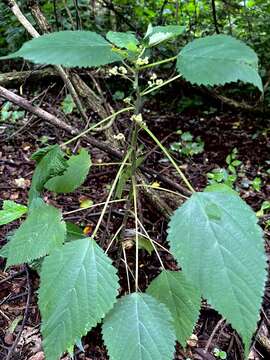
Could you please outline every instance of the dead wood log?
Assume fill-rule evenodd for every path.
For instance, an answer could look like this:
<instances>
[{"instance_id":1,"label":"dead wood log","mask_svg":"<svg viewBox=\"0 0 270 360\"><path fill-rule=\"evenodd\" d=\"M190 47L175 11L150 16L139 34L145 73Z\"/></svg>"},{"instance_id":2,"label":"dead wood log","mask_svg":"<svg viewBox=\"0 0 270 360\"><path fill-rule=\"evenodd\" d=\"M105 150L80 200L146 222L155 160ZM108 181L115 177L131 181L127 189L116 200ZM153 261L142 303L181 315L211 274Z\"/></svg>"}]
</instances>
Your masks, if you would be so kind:
<instances>
[{"instance_id":1,"label":"dead wood log","mask_svg":"<svg viewBox=\"0 0 270 360\"><path fill-rule=\"evenodd\" d=\"M52 77L59 76L58 72L54 69L50 67L47 67L43 69L37 69L26 71L20 71L18 72L16 71L5 73L0 74L0 85L7 87L14 85L19 85L23 84L27 81L35 81L43 79L48 77Z\"/></svg>"}]
</instances>

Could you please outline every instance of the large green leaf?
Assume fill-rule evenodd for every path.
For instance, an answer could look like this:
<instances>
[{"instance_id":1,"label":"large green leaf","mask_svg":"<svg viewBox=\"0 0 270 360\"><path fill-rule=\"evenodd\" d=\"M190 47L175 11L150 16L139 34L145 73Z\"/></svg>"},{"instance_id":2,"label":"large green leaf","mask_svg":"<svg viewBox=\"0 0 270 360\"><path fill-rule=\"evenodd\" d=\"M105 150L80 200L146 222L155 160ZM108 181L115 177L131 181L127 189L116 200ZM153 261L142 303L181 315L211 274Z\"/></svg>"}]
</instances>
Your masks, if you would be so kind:
<instances>
[{"instance_id":1,"label":"large green leaf","mask_svg":"<svg viewBox=\"0 0 270 360\"><path fill-rule=\"evenodd\" d=\"M164 41L171 39L180 35L185 31L185 27L183 26L174 25L160 26L154 26L154 27L150 24L148 27L147 31L144 38L147 42L149 47L150 46L154 46Z\"/></svg>"},{"instance_id":2,"label":"large green leaf","mask_svg":"<svg viewBox=\"0 0 270 360\"><path fill-rule=\"evenodd\" d=\"M32 178L32 182L31 187L29 193L29 203L31 203L34 198L38 197L40 193L43 189L45 184L51 177L55 176L64 172L67 166L65 158L65 154L63 153L61 149L58 145L53 145L55 146L50 146L40 150L33 154L34 159L38 162Z\"/></svg>"},{"instance_id":3,"label":"large green leaf","mask_svg":"<svg viewBox=\"0 0 270 360\"><path fill-rule=\"evenodd\" d=\"M43 337L43 343L47 360L57 360L63 352L72 347L78 339L83 336L102 319L111 308L116 300L118 285L118 278L116 274L116 270L112 265L110 259L96 243L93 239L86 238L79 240L70 242L65 244L62 248L58 249L45 259L42 266L41 275L41 284L39 292L39 305L42 317L42 325L41 329Z\"/></svg>"},{"instance_id":4,"label":"large green leaf","mask_svg":"<svg viewBox=\"0 0 270 360\"><path fill-rule=\"evenodd\" d=\"M149 295L134 293L120 299L104 320L102 331L104 340L111 360L171 360L173 357L175 341L176 340L171 316L168 310L165 306Z\"/></svg>"},{"instance_id":5,"label":"large green leaf","mask_svg":"<svg viewBox=\"0 0 270 360\"><path fill-rule=\"evenodd\" d=\"M251 83L263 91L262 82L258 72L258 59L256 54L252 49L242 42L230 36L224 35L213 35L192 41L181 50L178 56L177 65L178 71L183 75L186 80L199 85L222 85L226 83L233 82L240 80L247 83Z\"/></svg>"},{"instance_id":6,"label":"large green leaf","mask_svg":"<svg viewBox=\"0 0 270 360\"><path fill-rule=\"evenodd\" d=\"M236 194L224 190L218 191L216 186L216 191L193 194L189 200L174 213L169 225L168 238L172 252L178 261L188 281L200 289L201 293L215 309L223 315L242 336L247 351L257 323L266 279L266 259L262 232L257 223L256 215L246 203Z\"/></svg>"},{"instance_id":7,"label":"large green leaf","mask_svg":"<svg viewBox=\"0 0 270 360\"><path fill-rule=\"evenodd\" d=\"M106 37L110 42L114 44L118 47L121 48L125 48L132 51L132 50L136 50L137 46L139 43L139 42L134 34L130 32L117 32L109 31L106 35Z\"/></svg>"},{"instance_id":8,"label":"large green leaf","mask_svg":"<svg viewBox=\"0 0 270 360\"><path fill-rule=\"evenodd\" d=\"M67 168L63 174L53 177L46 182L44 187L49 190L58 193L66 193L73 192L77 188L84 182L89 171L91 165L91 161L90 156L86 149L82 149L78 155L72 155L67 162Z\"/></svg>"},{"instance_id":9,"label":"large green leaf","mask_svg":"<svg viewBox=\"0 0 270 360\"><path fill-rule=\"evenodd\" d=\"M187 281L182 272L170 271L166 271L164 270L152 281L146 292L154 297L160 302L164 303L170 311L173 317L177 339L184 348L186 345L186 341L191 335L196 322L199 316L201 303L201 299L200 292L191 283Z\"/></svg>"},{"instance_id":10,"label":"large green leaf","mask_svg":"<svg viewBox=\"0 0 270 360\"><path fill-rule=\"evenodd\" d=\"M3 202L3 208L4 209L0 210L0 226L11 222L19 218L26 213L28 209L26 206L19 204L18 204L13 201L7 200Z\"/></svg>"},{"instance_id":11,"label":"large green leaf","mask_svg":"<svg viewBox=\"0 0 270 360\"><path fill-rule=\"evenodd\" d=\"M112 49L111 44L106 41L101 35L88 31L61 31L40 36L27 42L16 52L1 58L4 59L9 59L18 57L22 57L35 63L58 65L61 65L69 67L87 67L98 66L108 64L122 59L119 54L115 53Z\"/></svg>"},{"instance_id":12,"label":"large green leaf","mask_svg":"<svg viewBox=\"0 0 270 360\"><path fill-rule=\"evenodd\" d=\"M39 258L48 254L57 247L59 247L64 242L66 229L65 224L62 220L62 216L60 211L52 206L48 205L38 197L32 203L29 212L29 214L27 218L10 238L10 239L3 249L5 254L5 248L6 246L8 251L7 258L7 266L24 263L26 263Z\"/></svg>"}]
</instances>

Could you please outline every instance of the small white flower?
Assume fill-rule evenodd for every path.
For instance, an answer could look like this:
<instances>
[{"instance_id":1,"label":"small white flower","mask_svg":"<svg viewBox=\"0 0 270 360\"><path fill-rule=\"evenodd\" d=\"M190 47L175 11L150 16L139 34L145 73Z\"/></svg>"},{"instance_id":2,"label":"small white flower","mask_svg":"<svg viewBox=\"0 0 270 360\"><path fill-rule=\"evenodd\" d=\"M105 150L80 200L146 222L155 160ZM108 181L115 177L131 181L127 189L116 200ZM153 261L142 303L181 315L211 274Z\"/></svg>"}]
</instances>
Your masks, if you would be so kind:
<instances>
[{"instance_id":1,"label":"small white flower","mask_svg":"<svg viewBox=\"0 0 270 360\"><path fill-rule=\"evenodd\" d=\"M129 104L131 103L131 99L132 98L128 97L124 99L123 98L123 102Z\"/></svg>"},{"instance_id":2,"label":"small white flower","mask_svg":"<svg viewBox=\"0 0 270 360\"><path fill-rule=\"evenodd\" d=\"M125 137L123 133L118 133L118 134L113 136L114 139L117 140L125 140Z\"/></svg>"},{"instance_id":3,"label":"small white flower","mask_svg":"<svg viewBox=\"0 0 270 360\"><path fill-rule=\"evenodd\" d=\"M125 75L125 73L126 75L128 71L127 70L124 66L120 66L119 69L120 72Z\"/></svg>"},{"instance_id":4,"label":"small white flower","mask_svg":"<svg viewBox=\"0 0 270 360\"><path fill-rule=\"evenodd\" d=\"M118 67L116 66L110 69L109 70L109 74L112 75L117 75L118 73Z\"/></svg>"},{"instance_id":5,"label":"small white flower","mask_svg":"<svg viewBox=\"0 0 270 360\"><path fill-rule=\"evenodd\" d=\"M156 80L157 78L157 74L155 73L153 73L150 78L152 80Z\"/></svg>"},{"instance_id":6,"label":"small white flower","mask_svg":"<svg viewBox=\"0 0 270 360\"><path fill-rule=\"evenodd\" d=\"M132 115L131 120L139 123L142 123L143 119L142 118L142 114L141 113L136 115L134 115L136 114Z\"/></svg>"},{"instance_id":7,"label":"small white flower","mask_svg":"<svg viewBox=\"0 0 270 360\"><path fill-rule=\"evenodd\" d=\"M164 81L161 79L157 79L156 81L156 85L162 85Z\"/></svg>"},{"instance_id":8,"label":"small white flower","mask_svg":"<svg viewBox=\"0 0 270 360\"><path fill-rule=\"evenodd\" d=\"M144 65L149 63L149 57L144 57L146 58L138 58L136 62L136 65L140 65L138 66Z\"/></svg>"}]
</instances>

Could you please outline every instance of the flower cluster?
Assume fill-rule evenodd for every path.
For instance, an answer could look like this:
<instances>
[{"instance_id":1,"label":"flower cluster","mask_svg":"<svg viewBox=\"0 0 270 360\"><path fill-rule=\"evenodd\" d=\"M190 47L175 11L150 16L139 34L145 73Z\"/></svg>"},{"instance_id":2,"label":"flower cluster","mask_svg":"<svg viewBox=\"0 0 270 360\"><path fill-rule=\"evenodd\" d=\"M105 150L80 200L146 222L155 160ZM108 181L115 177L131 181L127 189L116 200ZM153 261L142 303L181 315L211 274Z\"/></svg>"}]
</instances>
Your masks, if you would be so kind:
<instances>
[{"instance_id":1,"label":"flower cluster","mask_svg":"<svg viewBox=\"0 0 270 360\"><path fill-rule=\"evenodd\" d=\"M154 72L151 76L149 81L148 82L148 86L150 87L162 85L164 81L162 79L158 79L157 76L156 72L155 74Z\"/></svg>"},{"instance_id":2,"label":"flower cluster","mask_svg":"<svg viewBox=\"0 0 270 360\"><path fill-rule=\"evenodd\" d=\"M114 68L109 69L109 71L108 71L110 76L115 75L113 76L120 75L126 75L128 73L127 69L123 66L118 67L116 66L112 67Z\"/></svg>"},{"instance_id":3,"label":"flower cluster","mask_svg":"<svg viewBox=\"0 0 270 360\"><path fill-rule=\"evenodd\" d=\"M149 57L147 56L148 57L141 58L139 57L136 61L136 65L140 66L145 65L149 63Z\"/></svg>"},{"instance_id":4,"label":"flower cluster","mask_svg":"<svg viewBox=\"0 0 270 360\"><path fill-rule=\"evenodd\" d=\"M118 133L117 135L113 135L113 138L116 140L120 140L118 141L125 140L125 135L122 133Z\"/></svg>"}]
</instances>

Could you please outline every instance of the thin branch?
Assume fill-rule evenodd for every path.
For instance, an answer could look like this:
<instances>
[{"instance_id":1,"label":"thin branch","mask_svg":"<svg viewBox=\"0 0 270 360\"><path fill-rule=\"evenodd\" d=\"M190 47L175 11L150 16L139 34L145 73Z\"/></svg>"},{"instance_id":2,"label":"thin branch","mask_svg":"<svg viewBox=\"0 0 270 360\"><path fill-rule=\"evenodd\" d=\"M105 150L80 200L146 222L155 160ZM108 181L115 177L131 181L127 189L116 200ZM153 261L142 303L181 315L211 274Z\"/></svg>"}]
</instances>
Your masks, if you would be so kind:
<instances>
[{"instance_id":1,"label":"thin branch","mask_svg":"<svg viewBox=\"0 0 270 360\"><path fill-rule=\"evenodd\" d=\"M218 27L217 16L216 11L216 7L215 0L211 0L212 9L212 13L215 29L217 34L221 33L220 32Z\"/></svg>"},{"instance_id":2,"label":"thin branch","mask_svg":"<svg viewBox=\"0 0 270 360\"><path fill-rule=\"evenodd\" d=\"M11 360L13 356L13 353L17 346L19 342L21 336L28 317L29 311L30 302L31 294L31 290L30 279L28 269L26 265L25 268L27 279L27 287L28 289L27 298L24 316L23 319L20 329L20 330L13 344L10 349L6 358L6 360Z\"/></svg>"},{"instance_id":3,"label":"thin branch","mask_svg":"<svg viewBox=\"0 0 270 360\"><path fill-rule=\"evenodd\" d=\"M88 121L88 118L83 108L83 106L74 88L65 71L62 66L56 64L55 68L59 73L59 74L66 85L79 111L81 115L86 122ZM19 21L32 37L36 38L40 36L40 35L32 25L23 14L15 0L8 0L8 5L13 13ZM43 22L41 21L40 20L39 25L43 24L45 19L42 13L40 11L40 15L41 13L43 17ZM37 12L36 11L33 15L37 16ZM47 28L43 30L47 31Z\"/></svg>"},{"instance_id":4,"label":"thin branch","mask_svg":"<svg viewBox=\"0 0 270 360\"><path fill-rule=\"evenodd\" d=\"M216 333L224 322L226 320L223 318L221 318L216 325L210 336L204 349L204 353L207 353L210 346Z\"/></svg>"}]
</instances>

